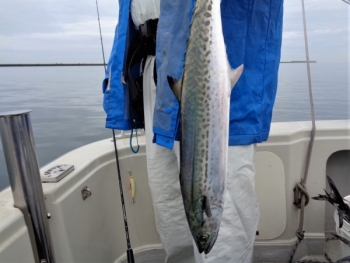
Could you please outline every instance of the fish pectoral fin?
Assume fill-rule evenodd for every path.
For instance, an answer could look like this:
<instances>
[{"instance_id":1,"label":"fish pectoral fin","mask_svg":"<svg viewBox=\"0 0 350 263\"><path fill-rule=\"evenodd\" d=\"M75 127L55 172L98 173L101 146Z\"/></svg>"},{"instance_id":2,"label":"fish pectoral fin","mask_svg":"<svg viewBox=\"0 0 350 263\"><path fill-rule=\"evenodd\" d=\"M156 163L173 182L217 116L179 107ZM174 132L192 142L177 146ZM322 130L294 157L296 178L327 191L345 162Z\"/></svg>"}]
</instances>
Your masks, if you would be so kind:
<instances>
[{"instance_id":1,"label":"fish pectoral fin","mask_svg":"<svg viewBox=\"0 0 350 263\"><path fill-rule=\"evenodd\" d=\"M178 100L180 101L181 97L181 91L182 77L178 80L175 79L170 76L167 76L168 81L169 85L173 92L173 93Z\"/></svg>"},{"instance_id":2,"label":"fish pectoral fin","mask_svg":"<svg viewBox=\"0 0 350 263\"><path fill-rule=\"evenodd\" d=\"M235 69L231 70L230 75L230 79L231 89L233 89L233 88L237 82L241 75L243 71L244 66L242 65L244 64L241 65Z\"/></svg>"},{"instance_id":3,"label":"fish pectoral fin","mask_svg":"<svg viewBox=\"0 0 350 263\"><path fill-rule=\"evenodd\" d=\"M205 212L206 216L210 218L211 216L212 218L212 213L210 208L210 204L208 198L205 196L203 196L201 200L202 200L202 210Z\"/></svg>"}]
</instances>

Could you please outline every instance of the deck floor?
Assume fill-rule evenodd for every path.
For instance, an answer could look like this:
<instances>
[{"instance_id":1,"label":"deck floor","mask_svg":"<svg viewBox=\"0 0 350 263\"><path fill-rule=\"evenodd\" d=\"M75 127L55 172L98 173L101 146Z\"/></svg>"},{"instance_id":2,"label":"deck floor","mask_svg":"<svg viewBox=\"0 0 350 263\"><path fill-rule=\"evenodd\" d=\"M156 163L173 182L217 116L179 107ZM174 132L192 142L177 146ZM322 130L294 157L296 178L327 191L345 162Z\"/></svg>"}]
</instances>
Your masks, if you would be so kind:
<instances>
[{"instance_id":1,"label":"deck floor","mask_svg":"<svg viewBox=\"0 0 350 263\"><path fill-rule=\"evenodd\" d=\"M138 253L134 254L135 262L140 263L164 263L166 256L164 250L160 249L156 249ZM340 241L329 241L325 243L325 248L326 252L330 258L334 261L339 260L341 257L340 245ZM297 260L313 260L321 262L328 262L325 257L321 257L307 256ZM194 257L191 257L181 262L176 263L195 263ZM268 262L254 261L254 263L288 263L286 262L278 262L274 261L274 262L270 261ZM126 259L119 263L127 263ZM331 236L327 234L326 237Z\"/></svg>"}]
</instances>

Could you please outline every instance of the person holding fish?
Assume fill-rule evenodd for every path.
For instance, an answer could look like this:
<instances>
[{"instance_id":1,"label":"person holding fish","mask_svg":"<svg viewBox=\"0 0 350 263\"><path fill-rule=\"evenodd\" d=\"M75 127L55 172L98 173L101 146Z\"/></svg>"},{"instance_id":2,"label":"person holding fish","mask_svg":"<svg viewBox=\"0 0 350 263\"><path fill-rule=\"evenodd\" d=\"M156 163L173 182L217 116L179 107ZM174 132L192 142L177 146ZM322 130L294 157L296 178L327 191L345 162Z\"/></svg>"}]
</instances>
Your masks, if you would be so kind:
<instances>
[{"instance_id":1,"label":"person holding fish","mask_svg":"<svg viewBox=\"0 0 350 263\"><path fill-rule=\"evenodd\" d=\"M185 0L119 0L120 13L115 40L104 84L105 97L104 104L107 115L106 127L117 129L145 128L148 177L154 207L157 229L167 256L166 262L192 262L194 253L195 262L233 262L252 263L254 243L259 216L259 208L254 188L255 176L254 157L256 144L267 140L269 132L277 85L277 79L280 56L282 32L283 1L275 0ZM128 26L130 20L134 23L134 28ZM138 108L142 103L143 111Z\"/></svg>"}]
</instances>

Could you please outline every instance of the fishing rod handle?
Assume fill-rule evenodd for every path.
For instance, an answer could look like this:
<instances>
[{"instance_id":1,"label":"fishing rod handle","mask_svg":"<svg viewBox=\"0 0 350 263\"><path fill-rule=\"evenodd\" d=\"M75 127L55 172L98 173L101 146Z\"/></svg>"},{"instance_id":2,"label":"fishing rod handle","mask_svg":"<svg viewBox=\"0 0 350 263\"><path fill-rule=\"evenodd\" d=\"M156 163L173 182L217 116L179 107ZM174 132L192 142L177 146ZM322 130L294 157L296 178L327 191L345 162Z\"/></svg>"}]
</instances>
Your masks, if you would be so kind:
<instances>
[{"instance_id":1,"label":"fishing rod handle","mask_svg":"<svg viewBox=\"0 0 350 263\"><path fill-rule=\"evenodd\" d=\"M127 250L127 259L128 263L134 263L135 261L134 260L133 251L131 248Z\"/></svg>"}]
</instances>

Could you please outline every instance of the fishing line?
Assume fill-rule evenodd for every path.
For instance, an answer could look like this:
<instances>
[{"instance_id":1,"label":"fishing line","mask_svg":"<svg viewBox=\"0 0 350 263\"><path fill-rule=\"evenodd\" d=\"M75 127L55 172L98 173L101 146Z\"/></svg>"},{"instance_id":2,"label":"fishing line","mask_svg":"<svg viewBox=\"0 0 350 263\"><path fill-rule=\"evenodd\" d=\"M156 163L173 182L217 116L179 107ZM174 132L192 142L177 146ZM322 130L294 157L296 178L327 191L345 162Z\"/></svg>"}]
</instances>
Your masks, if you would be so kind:
<instances>
[{"instance_id":1,"label":"fishing line","mask_svg":"<svg viewBox=\"0 0 350 263\"><path fill-rule=\"evenodd\" d=\"M105 61L104 48L102 37L102 35L100 21L99 13L98 4L97 0L96 1L96 6L98 21L99 29L100 37L102 52L104 66L105 72L106 74L106 65Z\"/></svg>"},{"instance_id":2,"label":"fishing line","mask_svg":"<svg viewBox=\"0 0 350 263\"><path fill-rule=\"evenodd\" d=\"M124 225L126 238L127 248L126 255L127 253L127 262L130 263L134 263L134 260L133 251L131 247L130 239L127 220L126 211L123 192L122 182L120 168L118 154L116 139L114 129L112 129L113 140L114 144L115 154L117 169L119 185L121 202L123 214ZM105 72L106 74L106 66L104 52L102 37L100 22L98 6L98 4L97 0L96 0L96 4L98 20L100 36L102 50L103 60Z\"/></svg>"}]
</instances>

